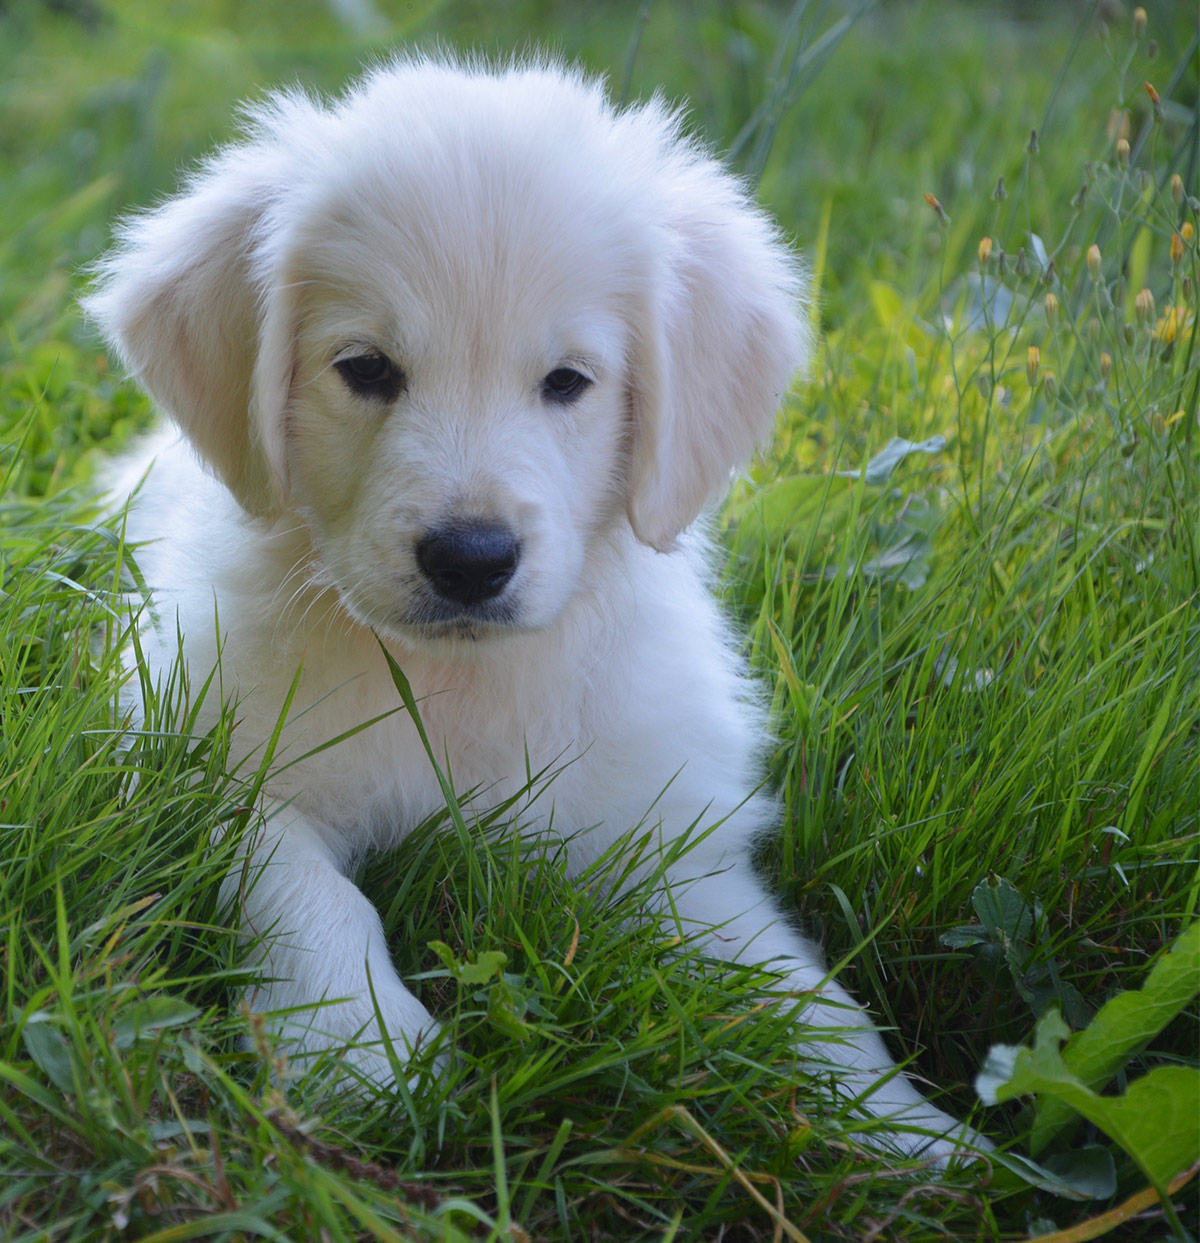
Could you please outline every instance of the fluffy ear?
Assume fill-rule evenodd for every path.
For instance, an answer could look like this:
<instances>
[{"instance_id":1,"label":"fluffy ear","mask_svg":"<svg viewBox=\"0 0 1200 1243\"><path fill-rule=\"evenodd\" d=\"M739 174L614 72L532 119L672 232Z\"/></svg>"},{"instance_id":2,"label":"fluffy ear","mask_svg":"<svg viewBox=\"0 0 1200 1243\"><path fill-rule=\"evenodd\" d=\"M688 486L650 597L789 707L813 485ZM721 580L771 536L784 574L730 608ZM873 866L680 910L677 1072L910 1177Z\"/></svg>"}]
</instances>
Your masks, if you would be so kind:
<instances>
[{"instance_id":1,"label":"fluffy ear","mask_svg":"<svg viewBox=\"0 0 1200 1243\"><path fill-rule=\"evenodd\" d=\"M770 432L781 398L810 351L807 318L803 302L804 282L796 260L765 215L749 201L734 178L717 164L677 139L661 167L663 193L658 210L665 215L657 251L635 314L630 380L630 405L633 423L628 516L637 538L658 550L669 550L677 537L727 485L731 474Z\"/></svg>"},{"instance_id":2,"label":"fluffy ear","mask_svg":"<svg viewBox=\"0 0 1200 1243\"><path fill-rule=\"evenodd\" d=\"M206 165L183 194L151 212L130 219L120 229L118 246L99 264L97 284L84 300L84 310L97 322L134 376L171 416L244 507L253 514L270 514L283 498L284 478L282 421L293 365L282 332L264 333L264 325L279 318L268 294L255 279L256 228L285 181L277 153L255 148L236 148Z\"/></svg>"}]
</instances>

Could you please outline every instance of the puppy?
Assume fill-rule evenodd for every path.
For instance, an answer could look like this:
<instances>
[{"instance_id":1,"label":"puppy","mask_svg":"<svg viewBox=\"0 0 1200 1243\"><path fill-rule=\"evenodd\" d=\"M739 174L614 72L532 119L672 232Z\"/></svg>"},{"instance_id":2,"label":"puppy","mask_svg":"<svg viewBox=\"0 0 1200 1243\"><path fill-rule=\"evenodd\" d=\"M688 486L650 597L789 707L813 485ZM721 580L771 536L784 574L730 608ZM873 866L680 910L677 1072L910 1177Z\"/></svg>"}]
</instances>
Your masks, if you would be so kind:
<instances>
[{"instance_id":1,"label":"puppy","mask_svg":"<svg viewBox=\"0 0 1200 1243\"><path fill-rule=\"evenodd\" d=\"M238 754L262 749L290 701L280 745L290 762L269 781L262 828L245 846L256 876L226 881L247 929L272 932L256 950L268 980L253 997L301 1058L332 1048L384 1089L394 1077L377 1020L400 1051L430 1039L437 1024L392 968L378 914L346 874L363 850L387 847L446 802L412 718L398 707L381 642L411 683L434 754L446 757L457 785L499 802L521 788L530 769L563 768L522 819L568 836L571 868L579 872L631 827L651 823L665 846L696 825L718 826L666 870L663 899L716 957L770 963L789 989L812 997L797 1022L850 1030L832 1050L864 1112L894 1119L899 1150L946 1159L968 1134L896 1072L878 1033L774 907L751 869L750 848L779 812L758 787L766 721L705 582L708 550L692 524L770 429L782 395L808 352L803 275L774 227L661 103L614 109L600 85L550 64L490 68L409 57L373 71L332 105L289 91L251 108L246 138L209 159L175 199L125 223L85 305L133 374L182 430L183 442L160 438L128 470L131 481L152 468L128 521L161 623L142 639L151 672L168 669L181 631L190 668L205 673L220 662L223 685L239 695ZM321 745L380 717L335 747Z\"/></svg>"}]
</instances>

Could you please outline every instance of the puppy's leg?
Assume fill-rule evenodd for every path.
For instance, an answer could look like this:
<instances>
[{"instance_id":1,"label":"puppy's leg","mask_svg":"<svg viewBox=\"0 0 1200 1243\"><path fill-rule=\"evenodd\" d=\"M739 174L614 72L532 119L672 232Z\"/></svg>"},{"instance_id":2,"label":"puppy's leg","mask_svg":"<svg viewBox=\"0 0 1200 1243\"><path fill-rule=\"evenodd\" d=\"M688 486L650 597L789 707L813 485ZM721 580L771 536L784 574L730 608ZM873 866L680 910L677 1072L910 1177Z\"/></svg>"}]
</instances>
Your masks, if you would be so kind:
<instances>
[{"instance_id":1,"label":"puppy's leg","mask_svg":"<svg viewBox=\"0 0 1200 1243\"><path fill-rule=\"evenodd\" d=\"M267 1015L269 1028L281 1037L290 1060L301 1063L324 1051L345 1048L344 1060L363 1076L382 1087L393 1085L395 1077L383 1038L385 1032L402 1064L421 1043L428 1043L437 1033L437 1022L403 984L391 963L379 915L363 893L345 876L342 862L317 824L286 809L274 808L259 836L249 846L243 867L233 869L223 883L223 897L237 904L243 936L254 939L248 957L259 966L264 981L246 995L252 1009Z\"/></svg>"},{"instance_id":2,"label":"puppy's leg","mask_svg":"<svg viewBox=\"0 0 1200 1243\"><path fill-rule=\"evenodd\" d=\"M835 980L829 980L816 948L787 926L755 876L745 851L721 853L715 840L686 853L668 872L666 896L686 933L696 933L713 956L749 964L761 963L780 974L783 988L811 997L797 1007L796 1022L805 1027L835 1029L837 1040L813 1042L813 1054L836 1064L836 1075L847 1092L858 1098L857 1107L867 1115L888 1121L899 1129L862 1135L861 1140L877 1147L890 1147L907 1156L919 1156L944 1165L954 1154L993 1147L986 1139L925 1100L905 1075L897 1070L879 1034L864 1011Z\"/></svg>"}]
</instances>

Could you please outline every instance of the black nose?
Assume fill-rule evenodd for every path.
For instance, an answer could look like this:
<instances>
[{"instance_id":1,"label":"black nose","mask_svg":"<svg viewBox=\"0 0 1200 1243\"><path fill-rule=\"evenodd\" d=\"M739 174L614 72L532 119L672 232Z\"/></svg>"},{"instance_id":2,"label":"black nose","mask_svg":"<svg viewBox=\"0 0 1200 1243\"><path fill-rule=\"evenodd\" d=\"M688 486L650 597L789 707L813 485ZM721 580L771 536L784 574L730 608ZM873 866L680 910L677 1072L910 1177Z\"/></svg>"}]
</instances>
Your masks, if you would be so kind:
<instances>
[{"instance_id":1,"label":"black nose","mask_svg":"<svg viewBox=\"0 0 1200 1243\"><path fill-rule=\"evenodd\" d=\"M441 598L460 604L469 605L492 599L501 593L515 572L519 558L519 544L506 527L476 524L435 530L423 537L416 546L416 555L419 566Z\"/></svg>"}]
</instances>

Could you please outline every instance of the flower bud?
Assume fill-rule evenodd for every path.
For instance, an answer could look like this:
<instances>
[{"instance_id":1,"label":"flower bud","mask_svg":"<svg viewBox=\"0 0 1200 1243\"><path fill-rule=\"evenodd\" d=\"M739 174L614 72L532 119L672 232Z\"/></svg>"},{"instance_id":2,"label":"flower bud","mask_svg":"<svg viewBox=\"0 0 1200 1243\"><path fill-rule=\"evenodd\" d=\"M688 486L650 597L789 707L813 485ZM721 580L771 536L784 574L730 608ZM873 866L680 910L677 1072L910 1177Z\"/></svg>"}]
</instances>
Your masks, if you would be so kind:
<instances>
[{"instance_id":1,"label":"flower bud","mask_svg":"<svg viewBox=\"0 0 1200 1243\"><path fill-rule=\"evenodd\" d=\"M1126 138L1120 138L1116 145L1116 154L1118 165L1123 169L1128 168L1130 161L1130 144Z\"/></svg>"},{"instance_id":2,"label":"flower bud","mask_svg":"<svg viewBox=\"0 0 1200 1243\"><path fill-rule=\"evenodd\" d=\"M985 236L980 241L978 245L978 260L981 267L985 267L989 261L992 251L992 238Z\"/></svg>"},{"instance_id":3,"label":"flower bud","mask_svg":"<svg viewBox=\"0 0 1200 1243\"><path fill-rule=\"evenodd\" d=\"M1195 230L1193 224L1189 221L1184 221L1179 230L1182 240L1186 244L1190 244L1195 236Z\"/></svg>"},{"instance_id":4,"label":"flower bud","mask_svg":"<svg viewBox=\"0 0 1200 1243\"><path fill-rule=\"evenodd\" d=\"M1024 247L1019 249L1018 256L1014 266L1014 270L1017 276L1022 277L1028 273L1028 262L1027 262Z\"/></svg>"},{"instance_id":5,"label":"flower bud","mask_svg":"<svg viewBox=\"0 0 1200 1243\"><path fill-rule=\"evenodd\" d=\"M1154 319L1156 306L1154 296L1148 288L1144 288L1135 296L1135 312L1138 322L1144 325L1149 323Z\"/></svg>"},{"instance_id":6,"label":"flower bud","mask_svg":"<svg viewBox=\"0 0 1200 1243\"><path fill-rule=\"evenodd\" d=\"M1031 387L1036 386L1040 363L1040 349L1036 346L1029 346L1027 354L1027 360L1026 369L1028 382Z\"/></svg>"},{"instance_id":7,"label":"flower bud","mask_svg":"<svg viewBox=\"0 0 1200 1243\"><path fill-rule=\"evenodd\" d=\"M1071 207L1076 210L1081 210L1086 203L1088 187L1086 181L1080 185L1078 190L1071 200Z\"/></svg>"},{"instance_id":8,"label":"flower bud","mask_svg":"<svg viewBox=\"0 0 1200 1243\"><path fill-rule=\"evenodd\" d=\"M1111 374L1113 362L1111 354L1107 352L1101 352L1099 359L1099 368L1102 379L1107 381Z\"/></svg>"},{"instance_id":9,"label":"flower bud","mask_svg":"<svg viewBox=\"0 0 1200 1243\"><path fill-rule=\"evenodd\" d=\"M1184 301L1191 302L1194 292L1194 284L1190 276L1184 276L1181 282L1181 295Z\"/></svg>"},{"instance_id":10,"label":"flower bud","mask_svg":"<svg viewBox=\"0 0 1200 1243\"><path fill-rule=\"evenodd\" d=\"M1170 189L1173 200L1177 207L1182 203L1184 194L1182 178L1179 173L1174 173L1170 180Z\"/></svg>"},{"instance_id":11,"label":"flower bud","mask_svg":"<svg viewBox=\"0 0 1200 1243\"><path fill-rule=\"evenodd\" d=\"M1135 332L1134 325L1126 322L1122 327L1122 335L1126 345L1132 345L1135 340Z\"/></svg>"},{"instance_id":12,"label":"flower bud","mask_svg":"<svg viewBox=\"0 0 1200 1243\"><path fill-rule=\"evenodd\" d=\"M1039 150L1038 137L1037 130L1032 128L1029 140L1027 144L1026 149L1029 154L1037 154Z\"/></svg>"},{"instance_id":13,"label":"flower bud","mask_svg":"<svg viewBox=\"0 0 1200 1243\"><path fill-rule=\"evenodd\" d=\"M1058 389L1058 384L1054 372L1046 371L1043 377L1043 390L1048 400L1054 401L1057 395Z\"/></svg>"},{"instance_id":14,"label":"flower bud","mask_svg":"<svg viewBox=\"0 0 1200 1243\"><path fill-rule=\"evenodd\" d=\"M950 219L943 206L937 198L932 193L925 193L923 197L925 201L935 213L940 223L947 226L950 222Z\"/></svg>"},{"instance_id":15,"label":"flower bud","mask_svg":"<svg viewBox=\"0 0 1200 1243\"><path fill-rule=\"evenodd\" d=\"M1132 24L1134 37L1139 40L1144 34L1146 30L1148 22L1146 10L1140 6L1134 9Z\"/></svg>"},{"instance_id":16,"label":"flower bud","mask_svg":"<svg viewBox=\"0 0 1200 1243\"><path fill-rule=\"evenodd\" d=\"M1172 234L1170 245L1170 255L1173 264L1177 266L1183 257L1184 253L1184 242L1179 232Z\"/></svg>"},{"instance_id":17,"label":"flower bud","mask_svg":"<svg viewBox=\"0 0 1200 1243\"><path fill-rule=\"evenodd\" d=\"M1086 259L1088 270L1092 280L1097 282L1101 279L1102 271L1102 260L1100 251L1098 245L1093 244L1088 248Z\"/></svg>"},{"instance_id":18,"label":"flower bud","mask_svg":"<svg viewBox=\"0 0 1200 1243\"><path fill-rule=\"evenodd\" d=\"M1059 310L1059 302L1054 293L1049 292L1045 295L1044 302L1044 307L1047 320L1052 326L1056 322Z\"/></svg>"},{"instance_id":19,"label":"flower bud","mask_svg":"<svg viewBox=\"0 0 1200 1243\"><path fill-rule=\"evenodd\" d=\"M1002 174L998 179L997 183L992 195L993 199L997 201L1004 201L1008 198L1004 182L1004 178ZM1181 189L1182 191L1182 182L1180 182Z\"/></svg>"},{"instance_id":20,"label":"flower bud","mask_svg":"<svg viewBox=\"0 0 1200 1243\"><path fill-rule=\"evenodd\" d=\"M1150 40L1147 45L1147 49L1146 50L1148 59L1153 60L1157 57L1159 49L1158 44L1156 40Z\"/></svg>"}]
</instances>

